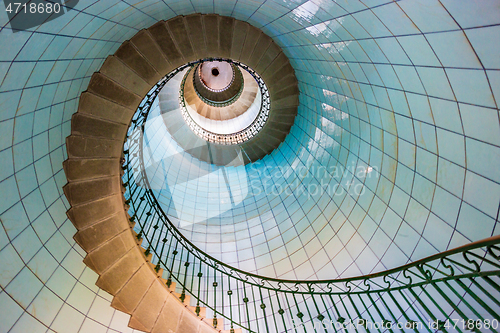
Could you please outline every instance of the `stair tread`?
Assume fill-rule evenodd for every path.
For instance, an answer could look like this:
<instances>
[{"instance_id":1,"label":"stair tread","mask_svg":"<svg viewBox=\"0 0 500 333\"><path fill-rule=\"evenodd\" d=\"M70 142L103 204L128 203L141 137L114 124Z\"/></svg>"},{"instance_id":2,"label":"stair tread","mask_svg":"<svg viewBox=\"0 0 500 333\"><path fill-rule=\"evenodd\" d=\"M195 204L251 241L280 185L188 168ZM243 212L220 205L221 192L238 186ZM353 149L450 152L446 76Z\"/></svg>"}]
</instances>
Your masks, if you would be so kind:
<instances>
[{"instance_id":1,"label":"stair tread","mask_svg":"<svg viewBox=\"0 0 500 333\"><path fill-rule=\"evenodd\" d=\"M131 40L131 42L144 57L156 70L161 76L165 75L169 72L174 68L168 61L164 56L163 53L150 34L147 30L140 30Z\"/></svg>"},{"instance_id":2,"label":"stair tread","mask_svg":"<svg viewBox=\"0 0 500 333\"><path fill-rule=\"evenodd\" d=\"M150 89L152 85L147 82L129 67L118 58L118 57L111 55L106 60L100 69L100 72L111 79L130 91L140 96L144 96Z\"/></svg>"},{"instance_id":3,"label":"stair tread","mask_svg":"<svg viewBox=\"0 0 500 333\"><path fill-rule=\"evenodd\" d=\"M133 43L129 41L125 41L115 53L116 56L123 62L143 79L151 85L154 85L162 76L136 48Z\"/></svg>"},{"instance_id":4,"label":"stair tread","mask_svg":"<svg viewBox=\"0 0 500 333\"><path fill-rule=\"evenodd\" d=\"M156 42L159 47L163 53L166 59L168 59L169 63L176 67L180 66L184 61L182 54L180 53L168 31L165 21L161 21L147 29L152 37Z\"/></svg>"},{"instance_id":5,"label":"stair tread","mask_svg":"<svg viewBox=\"0 0 500 333\"><path fill-rule=\"evenodd\" d=\"M166 289L161 284L158 280L154 280L150 287L140 302L134 310L132 314L131 320L134 319L137 323L146 328L146 331L150 332L152 329L167 299L170 295Z\"/></svg>"}]
</instances>

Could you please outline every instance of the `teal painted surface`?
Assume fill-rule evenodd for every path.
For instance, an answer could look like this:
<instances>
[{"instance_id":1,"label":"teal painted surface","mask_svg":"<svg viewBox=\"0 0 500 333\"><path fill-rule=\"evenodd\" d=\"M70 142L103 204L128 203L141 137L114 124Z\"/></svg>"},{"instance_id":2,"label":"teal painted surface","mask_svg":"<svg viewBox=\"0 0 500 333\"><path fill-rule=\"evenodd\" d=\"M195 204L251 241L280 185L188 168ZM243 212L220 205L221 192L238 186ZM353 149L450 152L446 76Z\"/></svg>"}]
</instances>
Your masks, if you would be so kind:
<instances>
[{"instance_id":1,"label":"teal painted surface","mask_svg":"<svg viewBox=\"0 0 500 333\"><path fill-rule=\"evenodd\" d=\"M60 188L66 183L61 163L66 157L64 140L70 131L70 116L76 111L79 94L85 90L91 76L124 40L159 20L196 12L230 15L261 28L284 49L296 71L301 92L299 114L289 137L277 152L265 159L258 168L286 164L304 168L324 166L371 166L378 176L358 179L347 174L332 181L344 183L351 180L364 182L367 191L360 197L346 195L323 200L290 197L270 202L266 199L247 206L249 212L256 215L259 207L281 209L269 225L256 218L250 224L240 217L242 248L235 248L237 265L249 260L248 268L271 275L315 273L348 276L388 268L498 233L500 139L498 101L500 94L499 36L500 12L498 1L336 1L170 1L160 2L80 1L75 9L56 19L25 32L11 33L4 7L0 4L0 217L0 286L1 317L0 331L69 332L127 332L127 317L109 308L109 298L94 286L97 276L82 264L83 252L72 240L75 230L64 214L69 207ZM209 243L207 236L218 240L225 234L220 227L208 236L189 235L215 255L221 252L219 242ZM271 254L274 248L287 251L281 260ZM303 184L311 184L322 179L304 176Z\"/></svg>"}]
</instances>

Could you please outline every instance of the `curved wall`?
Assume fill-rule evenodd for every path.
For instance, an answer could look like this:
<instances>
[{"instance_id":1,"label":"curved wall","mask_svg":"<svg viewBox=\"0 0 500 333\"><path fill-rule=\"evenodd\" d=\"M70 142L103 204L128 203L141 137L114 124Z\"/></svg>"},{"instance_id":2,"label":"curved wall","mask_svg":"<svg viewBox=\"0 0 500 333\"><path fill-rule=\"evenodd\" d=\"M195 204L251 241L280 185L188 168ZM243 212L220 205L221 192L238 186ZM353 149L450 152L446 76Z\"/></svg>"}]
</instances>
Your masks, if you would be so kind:
<instances>
[{"instance_id":1,"label":"curved wall","mask_svg":"<svg viewBox=\"0 0 500 333\"><path fill-rule=\"evenodd\" d=\"M173 222L204 251L229 264L260 275L290 279L328 279L366 274L392 268L452 248L497 234L500 174L494 170L499 160L500 131L498 113L498 49L492 49L488 41L495 39L500 30L496 26L480 27L497 23L500 18L499 6L482 2L479 11L490 11L479 20L460 16L465 7L452 2L404 2L398 3L382 3L370 10L355 2L320 7L313 2L307 2L262 28L274 29L274 39L281 42L296 72L301 92L297 118L286 140L271 154L252 164L215 168L188 155L172 140L168 149L167 139L148 142L160 167L149 172L161 203ZM156 137L171 138L168 134L155 133ZM155 126L150 131L166 131ZM181 152L172 158L171 151Z\"/></svg>"},{"instance_id":2,"label":"curved wall","mask_svg":"<svg viewBox=\"0 0 500 333\"><path fill-rule=\"evenodd\" d=\"M497 1L348 1L321 1L293 2L267 1L257 5L253 2L174 1L156 2L80 1L74 9L60 17L28 31L12 33L5 10L0 10L0 176L0 287L0 332L131 332L126 326L129 318L109 307L110 297L94 286L97 275L81 263L84 254L71 237L76 231L64 214L69 207L61 188L66 182L62 167L65 156L64 138L70 133L70 117L76 111L79 94L85 90L91 75L123 41L159 20L196 12L229 15L259 27L280 44L294 66L301 91L301 103L296 123L281 150L261 162L269 165L297 161L307 167L314 165L369 165L381 174L374 183L365 182L368 190L363 200L347 195L329 201L340 220L347 220L338 231L329 223L330 242L339 248L329 248L314 234L307 236L306 216L314 215L295 205L298 220L289 223L290 239L280 229L283 244L303 248L297 262L306 263L318 253L338 254L329 260L338 275L357 274L360 265L349 265L354 258L361 265L361 253L374 253L379 269L395 266L416 258L498 233L500 138L498 104L500 93L500 49L495 41L500 39L500 9ZM270 232L257 222L256 235L266 236ZM309 252L307 244L319 250ZM321 268L312 267L318 277ZM253 251L248 258L260 257Z\"/></svg>"}]
</instances>

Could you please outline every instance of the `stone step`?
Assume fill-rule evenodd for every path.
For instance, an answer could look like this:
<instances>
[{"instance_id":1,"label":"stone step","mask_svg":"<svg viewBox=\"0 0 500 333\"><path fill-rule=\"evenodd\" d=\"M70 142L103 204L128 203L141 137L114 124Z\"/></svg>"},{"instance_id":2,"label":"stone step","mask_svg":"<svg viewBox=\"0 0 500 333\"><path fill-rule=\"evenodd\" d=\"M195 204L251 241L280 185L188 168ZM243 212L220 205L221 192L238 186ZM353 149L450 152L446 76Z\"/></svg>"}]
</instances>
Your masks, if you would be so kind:
<instances>
[{"instance_id":1,"label":"stone step","mask_svg":"<svg viewBox=\"0 0 500 333\"><path fill-rule=\"evenodd\" d=\"M192 44L189 38L188 32L184 18L180 16L174 18L167 21L167 27L185 62L195 58L195 53L193 49L197 46Z\"/></svg>"},{"instance_id":2,"label":"stone step","mask_svg":"<svg viewBox=\"0 0 500 333\"><path fill-rule=\"evenodd\" d=\"M138 106L142 99L141 95L138 95L131 91L125 88L106 76L101 73L94 73L92 76L87 90L118 104L127 107L131 109L136 110Z\"/></svg>"},{"instance_id":3,"label":"stone step","mask_svg":"<svg viewBox=\"0 0 500 333\"><path fill-rule=\"evenodd\" d=\"M127 281L123 287L116 293L111 303L111 307L131 315L135 309L151 286L153 282L157 280L156 276L152 273L150 268L146 265L142 265Z\"/></svg>"},{"instance_id":4,"label":"stone step","mask_svg":"<svg viewBox=\"0 0 500 333\"><path fill-rule=\"evenodd\" d=\"M247 154L250 159L252 160L256 160L265 155L260 155L264 152L262 150L258 151L256 151L254 146L252 145L248 145L248 144L246 145L242 145L242 150L244 150L245 154Z\"/></svg>"},{"instance_id":5,"label":"stone step","mask_svg":"<svg viewBox=\"0 0 500 333\"><path fill-rule=\"evenodd\" d=\"M164 21L161 21L148 28L148 30L152 37L163 53L165 57L174 68L178 67L184 63L185 63L184 59L181 53L178 49L173 40L170 34Z\"/></svg>"},{"instance_id":6,"label":"stone step","mask_svg":"<svg viewBox=\"0 0 500 333\"><path fill-rule=\"evenodd\" d=\"M132 313L129 323L129 327L147 332L151 331L168 297L171 297L169 292L164 287L158 279L155 279L137 306Z\"/></svg>"},{"instance_id":7,"label":"stone step","mask_svg":"<svg viewBox=\"0 0 500 333\"><path fill-rule=\"evenodd\" d=\"M78 231L73 237L77 243L81 246L83 250L89 253L91 252L109 240L126 230L131 229L124 216L124 214L117 213L85 228Z\"/></svg>"},{"instance_id":8,"label":"stone step","mask_svg":"<svg viewBox=\"0 0 500 333\"><path fill-rule=\"evenodd\" d=\"M262 34L261 30L258 29L253 26L249 26L239 60L244 63L250 65L248 66L253 67L257 64L250 62L250 58L254 50L258 48L258 43L260 38Z\"/></svg>"},{"instance_id":9,"label":"stone step","mask_svg":"<svg viewBox=\"0 0 500 333\"><path fill-rule=\"evenodd\" d=\"M99 199L83 204L71 206L67 213L68 217L79 231L80 230L88 227L104 219L119 213L123 213L123 199L121 194L117 194Z\"/></svg>"},{"instance_id":10,"label":"stone step","mask_svg":"<svg viewBox=\"0 0 500 333\"><path fill-rule=\"evenodd\" d=\"M114 140L102 138L96 138L72 134L66 138L66 145L68 154L68 158L72 159L73 158L120 158L123 152L123 140Z\"/></svg>"},{"instance_id":11,"label":"stone step","mask_svg":"<svg viewBox=\"0 0 500 333\"><path fill-rule=\"evenodd\" d=\"M187 35L190 41L193 46L194 56L196 59L200 59L206 57L206 44L204 34L202 33L203 29L203 24L202 20L201 15L197 14L193 14L185 17L184 18L187 31Z\"/></svg>"},{"instance_id":12,"label":"stone step","mask_svg":"<svg viewBox=\"0 0 500 333\"><path fill-rule=\"evenodd\" d=\"M283 52L280 52L274 59L263 71L259 71L259 74L263 77L267 78L271 76L282 69L286 71L288 70L288 66L290 66L289 61L286 56Z\"/></svg>"},{"instance_id":13,"label":"stone step","mask_svg":"<svg viewBox=\"0 0 500 333\"><path fill-rule=\"evenodd\" d=\"M278 132L276 133L272 133L266 134L268 133L263 133L262 138L262 144L259 145L262 147L269 147L269 148L273 149L279 145L283 140L281 139L284 139L283 134L284 133ZM260 135L259 138L257 139L260 139Z\"/></svg>"},{"instance_id":14,"label":"stone step","mask_svg":"<svg viewBox=\"0 0 500 333\"><path fill-rule=\"evenodd\" d=\"M254 69L256 71L259 73L264 73L266 70L273 62L282 52L280 48L274 41L270 40L269 46L268 47L261 57Z\"/></svg>"},{"instance_id":15,"label":"stone step","mask_svg":"<svg viewBox=\"0 0 500 333\"><path fill-rule=\"evenodd\" d=\"M97 118L120 124L129 125L130 119L136 111L135 109L128 108L108 100L88 91L81 94L79 102L78 113L85 114Z\"/></svg>"},{"instance_id":16,"label":"stone step","mask_svg":"<svg viewBox=\"0 0 500 333\"><path fill-rule=\"evenodd\" d=\"M231 17L223 16L219 16L219 27L220 25L219 34L219 56L225 58L231 58L231 53L233 38L234 27L235 23L235 19Z\"/></svg>"},{"instance_id":17,"label":"stone step","mask_svg":"<svg viewBox=\"0 0 500 333\"><path fill-rule=\"evenodd\" d=\"M128 90L134 93L139 96L144 96L150 89L152 85L147 82L117 57L113 55L108 56L106 60L100 69L100 73L104 74L104 75Z\"/></svg>"},{"instance_id":18,"label":"stone step","mask_svg":"<svg viewBox=\"0 0 500 333\"><path fill-rule=\"evenodd\" d=\"M294 74L292 73L287 74L287 75L277 79L275 82L271 82L271 88L269 90L271 94L275 94L280 92L291 87L293 87L297 88L298 84L297 79L296 79Z\"/></svg>"},{"instance_id":19,"label":"stone step","mask_svg":"<svg viewBox=\"0 0 500 333\"><path fill-rule=\"evenodd\" d=\"M63 187L63 190L68 200L71 205L78 205L89 202L115 194L120 194L122 189L120 176L111 176L97 179L75 182L70 182Z\"/></svg>"},{"instance_id":20,"label":"stone step","mask_svg":"<svg viewBox=\"0 0 500 333\"><path fill-rule=\"evenodd\" d=\"M278 93L277 92L273 99L272 97L273 102L272 107L276 107L278 109L286 107L295 106L299 106L298 87L291 87L289 88L284 90Z\"/></svg>"},{"instance_id":21,"label":"stone step","mask_svg":"<svg viewBox=\"0 0 500 333\"><path fill-rule=\"evenodd\" d=\"M167 299L157 318L157 320L150 332L155 333L175 332L184 333L208 332L215 333L214 329L207 331L208 325L202 325L201 321L196 316L196 315L187 310L184 305L180 303L178 299L171 294Z\"/></svg>"},{"instance_id":22,"label":"stone step","mask_svg":"<svg viewBox=\"0 0 500 333\"><path fill-rule=\"evenodd\" d=\"M137 247L131 235L129 230L126 230L108 240L97 248L87 254L84 259L84 263L98 274L101 274L126 254L130 249Z\"/></svg>"},{"instance_id":23,"label":"stone step","mask_svg":"<svg viewBox=\"0 0 500 333\"><path fill-rule=\"evenodd\" d=\"M203 31L205 38L207 48L205 57L215 57L219 56L219 42L218 38L219 34L219 16L212 14L202 15L203 28L202 32Z\"/></svg>"},{"instance_id":24,"label":"stone step","mask_svg":"<svg viewBox=\"0 0 500 333\"><path fill-rule=\"evenodd\" d=\"M252 68L255 69L259 63L262 57L267 51L272 42L271 38L268 37L268 36L261 32L253 50L252 51L250 56L248 62L249 63L253 64Z\"/></svg>"},{"instance_id":25,"label":"stone step","mask_svg":"<svg viewBox=\"0 0 500 333\"><path fill-rule=\"evenodd\" d=\"M124 138L128 130L128 126L120 123L112 122L97 118L92 117L83 113L75 113L72 117L71 127L72 135L78 135L90 137L95 137L108 139L113 140L119 140Z\"/></svg>"},{"instance_id":26,"label":"stone step","mask_svg":"<svg viewBox=\"0 0 500 333\"><path fill-rule=\"evenodd\" d=\"M137 49L131 41L125 41L118 49L115 53L115 56L121 60L124 63L139 76L151 86L155 84L160 80L162 76Z\"/></svg>"},{"instance_id":27,"label":"stone step","mask_svg":"<svg viewBox=\"0 0 500 333\"><path fill-rule=\"evenodd\" d=\"M174 66L170 64L163 54L163 53L152 37L148 30L145 29L138 32L130 41L134 46L141 54L155 69L160 75L160 76L164 76L174 69Z\"/></svg>"},{"instance_id":28,"label":"stone step","mask_svg":"<svg viewBox=\"0 0 500 333\"><path fill-rule=\"evenodd\" d=\"M120 158L86 158L84 159L69 159L63 162L63 168L69 182L75 181L92 179L105 177L108 176L120 176Z\"/></svg>"},{"instance_id":29,"label":"stone step","mask_svg":"<svg viewBox=\"0 0 500 333\"><path fill-rule=\"evenodd\" d=\"M294 73L288 66L285 66L280 69L273 74L268 76L266 79L266 84L268 84L269 91L272 92L276 91L282 88L283 88L283 83L285 82L289 82L289 85L293 83L297 84Z\"/></svg>"},{"instance_id":30,"label":"stone step","mask_svg":"<svg viewBox=\"0 0 500 333\"><path fill-rule=\"evenodd\" d=\"M101 273L96 283L98 287L104 290L112 295L116 295L131 278L144 264L143 256L136 246L128 252L121 258L107 269Z\"/></svg>"},{"instance_id":31,"label":"stone step","mask_svg":"<svg viewBox=\"0 0 500 333\"><path fill-rule=\"evenodd\" d=\"M234 23L234 29L232 38L231 53L231 58L236 59L240 59L243 48L248 30L251 26L247 23L239 20Z\"/></svg>"},{"instance_id":32,"label":"stone step","mask_svg":"<svg viewBox=\"0 0 500 333\"><path fill-rule=\"evenodd\" d=\"M268 121L272 121L275 123L285 124L290 127L292 123L295 116L296 116L297 110L295 107L284 107L280 108L273 106L273 110L277 112L273 112L269 117Z\"/></svg>"}]
</instances>

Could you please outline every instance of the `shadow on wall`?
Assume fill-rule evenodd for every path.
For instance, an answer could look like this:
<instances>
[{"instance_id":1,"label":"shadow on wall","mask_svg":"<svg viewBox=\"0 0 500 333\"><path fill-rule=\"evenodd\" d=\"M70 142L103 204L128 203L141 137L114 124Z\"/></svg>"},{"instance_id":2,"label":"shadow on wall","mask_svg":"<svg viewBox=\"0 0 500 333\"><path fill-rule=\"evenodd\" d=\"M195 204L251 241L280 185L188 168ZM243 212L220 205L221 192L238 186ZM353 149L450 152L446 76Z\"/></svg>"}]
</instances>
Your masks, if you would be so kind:
<instances>
[{"instance_id":1,"label":"shadow on wall","mask_svg":"<svg viewBox=\"0 0 500 333\"><path fill-rule=\"evenodd\" d=\"M71 0L65 1L57 0L49 2L44 0L21 1L19 0L4 0L4 3L8 17L10 21L10 25L14 33L38 26L58 18L73 9L78 4L79 0Z\"/></svg>"}]
</instances>

